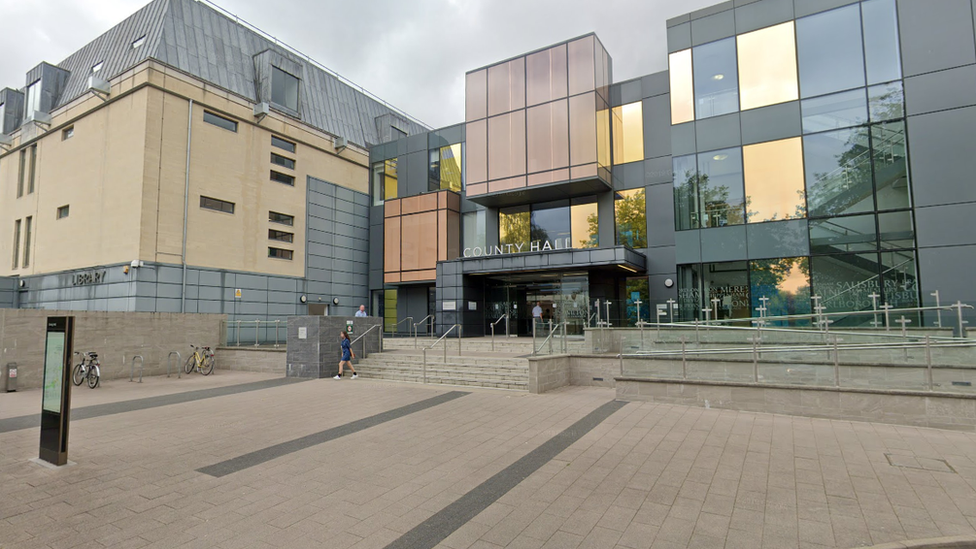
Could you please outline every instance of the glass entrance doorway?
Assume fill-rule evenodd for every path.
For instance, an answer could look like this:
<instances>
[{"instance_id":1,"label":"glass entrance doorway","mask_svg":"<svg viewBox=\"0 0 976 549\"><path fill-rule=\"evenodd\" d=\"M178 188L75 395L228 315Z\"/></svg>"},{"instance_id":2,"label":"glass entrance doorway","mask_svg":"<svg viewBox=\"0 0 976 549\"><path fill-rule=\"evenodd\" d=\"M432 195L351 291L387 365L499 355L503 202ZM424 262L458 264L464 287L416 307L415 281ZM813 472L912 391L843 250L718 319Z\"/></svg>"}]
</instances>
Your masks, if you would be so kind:
<instances>
[{"instance_id":1,"label":"glass entrance doorway","mask_svg":"<svg viewBox=\"0 0 976 549\"><path fill-rule=\"evenodd\" d=\"M549 274L536 273L488 279L486 283L486 333L490 333L489 324L508 313L510 335L532 336L533 309L538 306L542 310L541 320L547 324L551 320L554 326L567 322L567 335L582 336L590 314L589 291L589 282L587 273ZM497 324L495 334L505 334L504 322Z\"/></svg>"}]
</instances>

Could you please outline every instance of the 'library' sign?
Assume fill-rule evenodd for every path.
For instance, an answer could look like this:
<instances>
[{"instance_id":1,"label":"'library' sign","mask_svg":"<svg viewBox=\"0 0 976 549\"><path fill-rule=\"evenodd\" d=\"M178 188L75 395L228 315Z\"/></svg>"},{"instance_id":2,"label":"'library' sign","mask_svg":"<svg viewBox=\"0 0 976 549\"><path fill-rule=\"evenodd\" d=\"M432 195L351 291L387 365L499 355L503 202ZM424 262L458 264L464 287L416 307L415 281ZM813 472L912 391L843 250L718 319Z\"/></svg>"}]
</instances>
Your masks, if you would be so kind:
<instances>
[{"instance_id":1,"label":"'library' sign","mask_svg":"<svg viewBox=\"0 0 976 549\"><path fill-rule=\"evenodd\" d=\"M97 271L89 273L84 273L72 275L72 286L78 286L99 284L105 281L105 271Z\"/></svg>"}]
</instances>

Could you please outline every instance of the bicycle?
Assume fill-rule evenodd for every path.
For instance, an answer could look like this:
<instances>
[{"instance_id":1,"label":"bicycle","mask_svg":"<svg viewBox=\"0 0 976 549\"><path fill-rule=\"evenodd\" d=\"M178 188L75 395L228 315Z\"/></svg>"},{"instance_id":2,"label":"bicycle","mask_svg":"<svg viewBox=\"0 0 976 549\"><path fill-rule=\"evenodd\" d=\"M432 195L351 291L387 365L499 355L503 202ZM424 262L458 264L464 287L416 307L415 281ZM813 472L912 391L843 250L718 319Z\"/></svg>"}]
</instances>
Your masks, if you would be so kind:
<instances>
[{"instance_id":1,"label":"bicycle","mask_svg":"<svg viewBox=\"0 0 976 549\"><path fill-rule=\"evenodd\" d=\"M72 378L74 385L79 386L86 380L89 387L93 389L98 386L100 379L100 366L97 353L93 352L88 352L82 353L75 351L74 355L82 355L81 363L77 364L73 369Z\"/></svg>"},{"instance_id":2,"label":"bicycle","mask_svg":"<svg viewBox=\"0 0 976 549\"><path fill-rule=\"evenodd\" d=\"M199 347L192 345L189 346L195 350L187 359L184 365L184 373L189 374L195 369L203 375L209 375L213 371L215 360L214 353L209 346Z\"/></svg>"}]
</instances>

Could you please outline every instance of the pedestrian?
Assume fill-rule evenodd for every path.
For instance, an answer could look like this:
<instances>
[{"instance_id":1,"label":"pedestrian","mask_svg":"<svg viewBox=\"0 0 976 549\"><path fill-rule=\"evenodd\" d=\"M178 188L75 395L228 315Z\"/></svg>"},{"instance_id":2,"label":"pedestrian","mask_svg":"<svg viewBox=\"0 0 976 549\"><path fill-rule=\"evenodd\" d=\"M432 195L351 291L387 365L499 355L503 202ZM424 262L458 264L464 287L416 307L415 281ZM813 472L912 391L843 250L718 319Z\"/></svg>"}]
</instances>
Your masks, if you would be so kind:
<instances>
[{"instance_id":1,"label":"pedestrian","mask_svg":"<svg viewBox=\"0 0 976 549\"><path fill-rule=\"evenodd\" d=\"M543 310L541 306L541 302L537 302L535 306L532 310L532 315L535 321L541 322L543 313Z\"/></svg>"},{"instance_id":2,"label":"pedestrian","mask_svg":"<svg viewBox=\"0 0 976 549\"><path fill-rule=\"evenodd\" d=\"M359 309L355 314L356 317L366 317L368 316L365 310L365 305L360 305Z\"/></svg>"},{"instance_id":3,"label":"pedestrian","mask_svg":"<svg viewBox=\"0 0 976 549\"><path fill-rule=\"evenodd\" d=\"M352 365L351 360L356 355L352 352L351 345L348 335L344 330L340 334L341 353L342 352L340 361L338 365L338 374L333 378L337 380L341 379L344 363L348 366L349 370L353 372L352 379L356 379L358 375Z\"/></svg>"}]
</instances>

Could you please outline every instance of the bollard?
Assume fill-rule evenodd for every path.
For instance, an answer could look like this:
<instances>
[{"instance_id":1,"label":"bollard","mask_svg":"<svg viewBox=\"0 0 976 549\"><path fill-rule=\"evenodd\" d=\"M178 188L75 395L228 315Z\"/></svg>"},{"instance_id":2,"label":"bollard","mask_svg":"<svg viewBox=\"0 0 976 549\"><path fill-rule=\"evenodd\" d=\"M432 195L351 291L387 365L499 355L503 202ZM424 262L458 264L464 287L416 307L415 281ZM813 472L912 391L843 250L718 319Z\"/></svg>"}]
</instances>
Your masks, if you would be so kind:
<instances>
[{"instance_id":1,"label":"bollard","mask_svg":"<svg viewBox=\"0 0 976 549\"><path fill-rule=\"evenodd\" d=\"M240 339L241 325L241 321L237 319L236 324L237 322L236 334L237 346L240 347Z\"/></svg>"}]
</instances>

